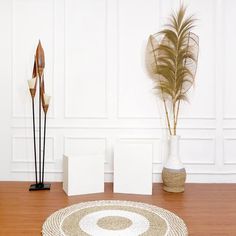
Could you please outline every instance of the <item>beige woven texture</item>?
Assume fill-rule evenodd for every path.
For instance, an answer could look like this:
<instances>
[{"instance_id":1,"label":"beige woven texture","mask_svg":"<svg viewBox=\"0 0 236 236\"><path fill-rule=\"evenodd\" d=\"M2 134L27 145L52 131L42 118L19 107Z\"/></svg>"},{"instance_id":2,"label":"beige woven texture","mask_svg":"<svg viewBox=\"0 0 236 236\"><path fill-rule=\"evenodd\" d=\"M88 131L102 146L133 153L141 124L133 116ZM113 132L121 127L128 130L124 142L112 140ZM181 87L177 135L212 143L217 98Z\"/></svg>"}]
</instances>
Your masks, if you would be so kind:
<instances>
[{"instance_id":1,"label":"beige woven texture","mask_svg":"<svg viewBox=\"0 0 236 236\"><path fill-rule=\"evenodd\" d=\"M163 168L162 174L163 184L163 188L165 191L172 192L183 192L184 190L184 186L186 179L186 173L185 169L178 170L174 170L165 168Z\"/></svg>"}]
</instances>

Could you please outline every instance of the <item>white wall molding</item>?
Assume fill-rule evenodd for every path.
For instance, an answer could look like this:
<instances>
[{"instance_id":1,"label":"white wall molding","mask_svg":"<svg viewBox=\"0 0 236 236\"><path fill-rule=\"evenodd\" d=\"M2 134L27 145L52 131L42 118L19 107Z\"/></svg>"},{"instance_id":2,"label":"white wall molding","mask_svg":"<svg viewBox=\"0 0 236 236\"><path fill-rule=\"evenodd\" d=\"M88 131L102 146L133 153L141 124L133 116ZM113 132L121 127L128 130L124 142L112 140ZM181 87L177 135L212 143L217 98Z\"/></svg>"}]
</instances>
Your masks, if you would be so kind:
<instances>
[{"instance_id":1,"label":"white wall molding","mask_svg":"<svg viewBox=\"0 0 236 236\"><path fill-rule=\"evenodd\" d=\"M166 129L164 125L164 116L163 119L116 119L112 118L106 119L71 119L73 118L63 120L59 119L49 119L47 124L48 128L53 129L69 129L73 128L82 129ZM192 119L180 119L178 129L181 130L187 129L198 130L212 130L216 129L216 120L204 120L200 119L196 120ZM29 118L24 120L22 119L12 119L13 123L12 127L19 129L32 128L32 120ZM229 127L233 127L232 125Z\"/></svg>"},{"instance_id":2,"label":"white wall molding","mask_svg":"<svg viewBox=\"0 0 236 236\"><path fill-rule=\"evenodd\" d=\"M44 0L40 2L30 2L26 0L11 0L12 15L12 37L11 41L12 47L12 60L11 64L12 84L12 99L11 103L12 109L12 118L23 119L31 117L31 101L28 89L27 80L31 79L33 67L34 55L39 38L41 40L45 50L49 51L46 56L45 81L46 92L54 98L54 72L55 56L54 58L55 50L55 9L57 4L55 0L49 0L51 1ZM55 118L53 100L52 101L49 112L47 117ZM49 21L41 20L46 17L46 9L50 9L50 13L48 13ZM16 9L17 4L20 9L19 13L18 22L16 18L17 13ZM43 30L42 26L46 27L51 25L51 29ZM47 60L47 55L49 55L50 61ZM21 45L16 45L18 40ZM16 30L20 31L17 36ZM52 45L46 44L51 41ZM15 25L19 23L21 27ZM27 7L21 7L27 4ZM24 8L24 14L21 12ZM19 22L19 19L25 22ZM32 18L29 22L28 18ZM20 50L20 52L16 52L16 50ZM41 14L40 17L36 14ZM41 27L37 27L40 25L41 23ZM38 117L37 113L35 117Z\"/></svg>"},{"instance_id":3,"label":"white wall molding","mask_svg":"<svg viewBox=\"0 0 236 236\"><path fill-rule=\"evenodd\" d=\"M29 169L31 170L24 168L26 169L16 169L16 168L11 170L11 172L16 173L35 173L33 167L31 168L33 169ZM52 169L45 169L44 172L47 173L56 174L54 173L59 174L57 173L62 174L63 172L62 170ZM32 180L34 180L33 178Z\"/></svg>"},{"instance_id":4,"label":"white wall molding","mask_svg":"<svg viewBox=\"0 0 236 236\"><path fill-rule=\"evenodd\" d=\"M226 165L230 165L228 166L235 165L236 165L235 151L236 143L236 137L225 137L223 141L223 149L224 155L223 164ZM229 146L231 142L232 143L233 141L233 144L227 148L227 143ZM229 159L231 160L226 160Z\"/></svg>"},{"instance_id":5,"label":"white wall molding","mask_svg":"<svg viewBox=\"0 0 236 236\"><path fill-rule=\"evenodd\" d=\"M11 144L12 149L11 151L12 155L11 164L11 173L33 173L35 168L34 163L33 139L33 137L31 136L26 136L14 135L12 138L12 146ZM47 136L46 141L45 165L45 173L49 172L53 173L55 169L58 164L58 160L55 159L55 137L51 136ZM38 149L38 145L37 148L37 163L39 162ZM35 177L28 179L29 180L33 181ZM38 140L38 138L36 138L36 143ZM43 152L41 157L43 158Z\"/></svg>"},{"instance_id":6,"label":"white wall molding","mask_svg":"<svg viewBox=\"0 0 236 236\"><path fill-rule=\"evenodd\" d=\"M184 152L188 149L187 147L183 148L183 144L189 143L187 146L188 146L195 143L194 147L197 149L193 152L202 151L203 152L202 155L204 159L206 159L206 161L197 161L198 156L196 156L193 158L197 160L193 160L189 161L183 160L183 163L186 165L215 165L216 163L215 159L216 155L216 148L215 141L215 137L181 137L180 142L180 149ZM206 151L210 151L211 149L211 152L210 159L207 159L208 158L206 152ZM199 144L198 146L197 143L197 142L202 142L204 146L204 148L200 148ZM209 145L205 146L207 143L211 143L211 148ZM183 158L180 153L181 158L183 159ZM195 153L192 153L192 154L193 155ZM191 147L188 148L191 149ZM182 142L182 146L181 144Z\"/></svg>"},{"instance_id":7,"label":"white wall molding","mask_svg":"<svg viewBox=\"0 0 236 236\"><path fill-rule=\"evenodd\" d=\"M223 112L223 117L225 121L230 121L236 119L236 114L235 109L231 108L235 106L235 96L234 85L235 87L234 80L234 74L231 69L235 67L234 57L236 49L233 43L236 35L235 27L234 29L233 24L233 20L235 16L235 12L233 10L235 6L235 2L231 0L226 0L224 1L220 0L221 12L221 18L222 23L221 24L222 32L221 32L223 40L221 42L221 46L223 49L223 56L224 60L220 61L223 67L224 74L223 95L223 103L224 107Z\"/></svg>"},{"instance_id":8,"label":"white wall molding","mask_svg":"<svg viewBox=\"0 0 236 236\"><path fill-rule=\"evenodd\" d=\"M96 3L92 1L85 1L81 4L77 1L72 1L65 0L65 78L64 89L65 99L65 109L64 118L67 119L73 118L80 119L107 119L107 103L108 99L107 90L107 23L107 0L103 0ZM67 50L72 47L71 42L68 45L69 37L69 27L72 23L75 24L75 22L79 25L72 29L72 36L76 37L75 31L78 33L79 37L77 36L78 41L76 43L73 50L70 49L71 53L80 48L77 55L70 55ZM94 22L89 22L88 15L83 14L88 11L92 14L102 14L97 16L97 21L93 18ZM97 31L96 27L100 18L103 18L102 29L103 32ZM74 78L74 85L69 87L68 81L74 76L78 76L79 84ZM68 19L71 14L75 14L72 17L78 16L77 22L74 18L68 26ZM103 96L105 97L102 105L101 102L96 105L96 101ZM101 72L99 76L95 73L99 72L99 63L103 63ZM103 37L103 42L97 42L99 38L95 35L100 33L100 37ZM104 77L103 83L103 88L99 87L102 77ZM97 109L97 106L101 106L102 111L97 110L97 114L93 110ZM101 93L92 94L92 92L99 92L99 88L105 90ZM96 77L100 77L100 81L95 85L91 83L96 83ZM83 30L82 32L76 31L79 26ZM80 61L81 66L76 64L76 59ZM85 109L85 101L87 101L87 106L88 110ZM99 4L103 4L103 8L101 11ZM80 89L80 85L84 87L86 91ZM77 100L79 109L78 111L75 100ZM85 52L86 48L82 44L86 44L87 50L89 52ZM81 50L82 52L84 58L80 58ZM69 8L69 3L75 5ZM74 67L67 68L72 63ZM99 50L99 54L95 53L96 49ZM81 19L80 15L83 15L85 19ZM73 74L68 74L70 70L72 70ZM83 70L82 73L78 74L79 70ZM85 80L90 80L93 81L89 83ZM86 96L86 92L90 94L90 96ZM87 38L83 37L88 34ZM76 12L80 10L80 14ZM76 85L79 89L75 89ZM81 94L81 98L77 96ZM92 97L96 95L96 99ZM89 108L93 105L93 109ZM91 43L89 45L86 41ZM71 113L76 112L75 115ZM87 71L83 68L86 67ZM84 12L81 11L81 7ZM89 49L93 47L93 50ZM71 62L68 62L69 58ZM75 70L78 73L74 73ZM68 97L72 95L72 98ZM82 38L81 41L78 39Z\"/></svg>"},{"instance_id":9,"label":"white wall molding","mask_svg":"<svg viewBox=\"0 0 236 236\"><path fill-rule=\"evenodd\" d=\"M74 156L79 155L91 155L95 154L100 155L104 155L104 164L108 164L107 149L108 141L106 137L92 136L74 136L70 135L72 136L64 136L63 146L64 154L69 156L72 155ZM82 151L79 149L83 148L82 149L85 147L76 146L78 147L74 149L74 151L69 150L69 149L67 146L70 141L71 140L85 142L91 142L91 145L83 150ZM94 152L94 142L98 141L96 142L102 142L103 144L102 148L100 147L96 147L98 148L97 151ZM98 154L98 149L100 149Z\"/></svg>"},{"instance_id":10,"label":"white wall molding","mask_svg":"<svg viewBox=\"0 0 236 236\"><path fill-rule=\"evenodd\" d=\"M21 151L24 149L22 143L20 147L18 147L18 151L16 146L17 144L17 139L18 141L20 140L24 142L25 142L25 147L28 151L32 146L33 148L33 137L31 136L13 136L12 139L12 163L34 163L34 154L33 149L23 155L21 154L20 158L16 158L16 152L19 156L19 151ZM46 152L45 154L45 163L53 163L57 162L55 160L54 150L55 146L55 138L53 137L47 136L46 139L46 151L49 149L50 149L50 153L52 155L48 155L49 153ZM38 144L38 137L36 137L36 145ZM37 156L38 158L38 153L39 151L37 146L36 146L37 150ZM23 156L27 156L25 158L25 160Z\"/></svg>"},{"instance_id":11,"label":"white wall molding","mask_svg":"<svg viewBox=\"0 0 236 236\"><path fill-rule=\"evenodd\" d=\"M62 181L62 158L65 151L80 155L91 153L105 155L105 181L113 181L113 148L117 140L138 143L151 143L153 150L153 182L161 182L161 170L167 155L165 118L162 112L162 104L153 94L153 84L146 74L144 63L144 52L147 38L151 34L159 31L166 22L168 15L179 6L180 0L128 0L101 1L85 0L43 0L39 1L19 0L5 1L0 2L0 10L5 9L4 14L0 14L1 22L6 22L2 26L5 32L2 38L3 55L1 63L4 68L2 76L2 88L10 88L3 92L3 108L11 107L11 114L0 117L0 129L6 130L5 124L10 128L2 133L2 139L5 140L3 151L8 154L1 162L0 180L34 180L33 152L31 161L24 155L25 151L30 153L32 133L31 103L26 80L31 76L32 58L39 35L43 42L46 58L47 75L45 79L46 87L53 96L47 127L47 139L52 158L47 160L45 180L54 181ZM187 182L236 182L235 160L236 130L236 99L234 74L230 68L235 68L236 64L234 57L236 50L236 32L234 24L236 0L184 0L189 14L194 13L198 19L196 32L200 37L200 49L198 69L195 88L189 94L190 103L182 105L178 128L178 133L182 138L180 145L182 158L188 173ZM43 20L41 29L40 18L33 19L35 9L43 9ZM38 29L33 28L38 25ZM21 146L25 142L29 143Z\"/></svg>"},{"instance_id":12,"label":"white wall molding","mask_svg":"<svg viewBox=\"0 0 236 236\"><path fill-rule=\"evenodd\" d=\"M144 57L144 52L145 48L144 43L152 32L157 28L157 21L154 21L159 17L158 1L150 0L148 5L145 0L137 2L135 1L129 1L127 5L125 0L117 0L117 69L117 80L116 93L118 98L116 106L117 108L117 119L153 119L160 118L155 105L155 99L152 95L151 87L149 86L150 91L147 93L147 85L152 83L145 72ZM147 112L153 111L151 116L143 113L141 115L137 115L140 111L138 109L139 100L134 101L139 98L139 93L141 90L145 95L145 106L151 104L152 109L148 109ZM125 87L131 88L128 95L127 91L121 91L121 78L126 77L130 79L126 79L127 83L123 88L128 89ZM140 19L141 11L149 12L147 19L141 18ZM136 78L136 81L142 81L144 76L146 77L143 86L138 86L138 84L132 77ZM132 57L135 63L132 61L128 61L127 57L132 58L130 54L131 48L133 53L136 51L136 55ZM140 30L142 26L143 34L142 39L138 37L138 43L136 43L137 39L135 37L140 35ZM122 109L129 113L136 111L136 115L126 114L121 109L122 105L126 107ZM122 67L120 62L125 61L123 65L123 75L121 69ZM120 47L122 42L124 47L128 45L131 47L124 48ZM132 49L132 44L136 44L136 50ZM139 23L142 19L146 27ZM121 102L122 97L121 94L127 98ZM133 17L129 17L130 12L133 12ZM123 31L127 30L126 33L120 31L123 25ZM122 17L126 19L121 24ZM128 66L132 67L133 73L128 67ZM136 24L141 26L140 28L135 26ZM146 30L151 28L151 32ZM124 51L127 50L127 56ZM121 7L123 11L121 15ZM133 22L133 28L131 31L132 25ZM134 4L137 6L134 8ZM147 103L148 100L151 103ZM139 73L136 72L138 69ZM142 76L139 75L140 72ZM143 89L144 86L146 89ZM136 57L138 53L138 57Z\"/></svg>"},{"instance_id":13,"label":"white wall molding","mask_svg":"<svg viewBox=\"0 0 236 236\"><path fill-rule=\"evenodd\" d=\"M162 159L157 159L163 157L162 153L160 152L162 151L161 142L162 141L161 138L154 138L136 137L121 137L123 138L118 138L116 142L118 143L121 142L135 143L146 144L150 144L152 148L152 156L153 164L162 164Z\"/></svg>"}]
</instances>

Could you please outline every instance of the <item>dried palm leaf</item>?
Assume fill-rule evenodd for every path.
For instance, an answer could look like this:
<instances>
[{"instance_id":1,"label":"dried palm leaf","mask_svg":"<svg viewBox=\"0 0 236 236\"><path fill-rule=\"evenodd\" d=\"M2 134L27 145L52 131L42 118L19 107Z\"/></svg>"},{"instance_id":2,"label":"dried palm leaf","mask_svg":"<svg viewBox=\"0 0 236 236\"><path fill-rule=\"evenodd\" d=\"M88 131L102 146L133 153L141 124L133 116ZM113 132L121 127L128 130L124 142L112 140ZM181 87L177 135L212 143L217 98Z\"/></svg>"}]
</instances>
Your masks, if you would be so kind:
<instances>
[{"instance_id":1,"label":"dried palm leaf","mask_svg":"<svg viewBox=\"0 0 236 236\"><path fill-rule=\"evenodd\" d=\"M198 58L198 49L199 41L198 36L191 32L191 30L194 26L194 20L193 16L185 17L186 9L182 5L177 13L178 14L171 14L170 21L163 30L149 37L146 53L146 62L148 71L150 76L153 80L155 85L153 86L164 103L168 125L169 133L176 135L176 131L178 118L180 101L184 100L188 101L187 93L194 83ZM173 119L173 128L171 129L169 114L171 112ZM171 103L171 108L168 112L167 102Z\"/></svg>"}]
</instances>

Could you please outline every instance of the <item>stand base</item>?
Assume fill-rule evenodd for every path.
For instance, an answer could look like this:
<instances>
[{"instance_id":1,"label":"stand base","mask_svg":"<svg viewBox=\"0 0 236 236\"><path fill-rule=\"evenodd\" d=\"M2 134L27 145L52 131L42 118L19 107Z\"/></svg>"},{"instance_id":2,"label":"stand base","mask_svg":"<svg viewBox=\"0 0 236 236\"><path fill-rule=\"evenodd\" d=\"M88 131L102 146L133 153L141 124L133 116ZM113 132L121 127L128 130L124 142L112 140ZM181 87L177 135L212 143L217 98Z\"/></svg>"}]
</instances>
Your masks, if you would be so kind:
<instances>
[{"instance_id":1,"label":"stand base","mask_svg":"<svg viewBox=\"0 0 236 236\"><path fill-rule=\"evenodd\" d=\"M50 190L50 188L51 184L49 182L48 184L42 183L37 183L39 184L34 184L30 185L29 191L45 190Z\"/></svg>"}]
</instances>

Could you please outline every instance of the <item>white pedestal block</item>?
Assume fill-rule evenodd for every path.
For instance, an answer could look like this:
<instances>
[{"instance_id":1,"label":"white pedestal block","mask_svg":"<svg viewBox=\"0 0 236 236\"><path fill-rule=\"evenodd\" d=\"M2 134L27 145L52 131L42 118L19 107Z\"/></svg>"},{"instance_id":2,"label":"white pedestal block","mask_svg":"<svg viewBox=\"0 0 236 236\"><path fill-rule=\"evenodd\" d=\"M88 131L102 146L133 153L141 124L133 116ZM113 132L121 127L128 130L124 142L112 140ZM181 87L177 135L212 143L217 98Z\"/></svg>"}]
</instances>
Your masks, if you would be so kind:
<instances>
[{"instance_id":1,"label":"white pedestal block","mask_svg":"<svg viewBox=\"0 0 236 236\"><path fill-rule=\"evenodd\" d=\"M63 189L67 194L69 196L83 194L88 194L93 193L104 192L104 157L95 155L83 156L68 156L64 155L63 164L63 172L64 170L63 179Z\"/></svg>"},{"instance_id":2,"label":"white pedestal block","mask_svg":"<svg viewBox=\"0 0 236 236\"><path fill-rule=\"evenodd\" d=\"M149 195L152 194L152 155L153 151L152 144L144 144L124 143L120 143L115 146L114 152L114 192L120 193L137 194L145 194Z\"/></svg>"}]
</instances>

